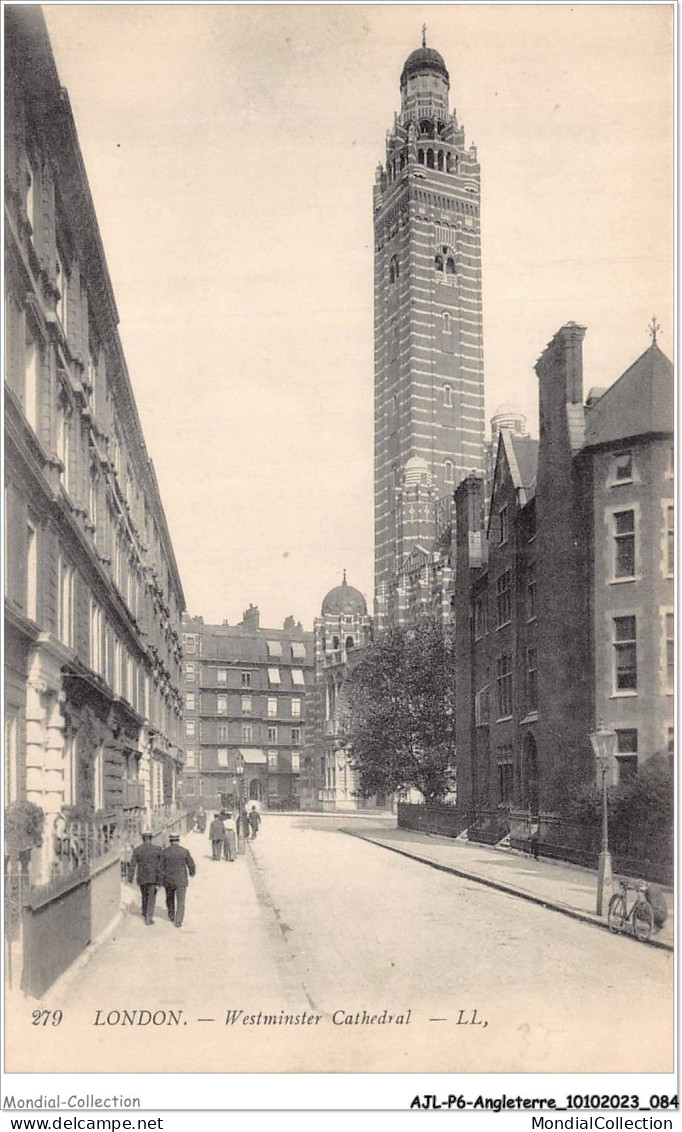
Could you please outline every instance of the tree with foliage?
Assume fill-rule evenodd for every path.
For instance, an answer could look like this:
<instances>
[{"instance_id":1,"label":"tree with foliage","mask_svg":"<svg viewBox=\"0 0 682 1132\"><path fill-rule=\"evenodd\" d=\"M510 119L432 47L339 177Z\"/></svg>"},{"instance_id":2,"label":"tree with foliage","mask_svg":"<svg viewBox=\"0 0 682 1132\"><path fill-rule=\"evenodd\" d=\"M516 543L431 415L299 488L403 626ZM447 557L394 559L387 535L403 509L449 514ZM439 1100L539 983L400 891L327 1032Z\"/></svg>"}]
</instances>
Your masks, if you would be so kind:
<instances>
[{"instance_id":1,"label":"tree with foliage","mask_svg":"<svg viewBox=\"0 0 682 1132\"><path fill-rule=\"evenodd\" d=\"M441 800L454 788L455 741L455 658L453 637L435 618L424 616L413 627L391 629L368 646L346 680L343 691L344 710L343 739L353 766L359 774L359 792L364 798L380 792L394 793L415 787L429 804Z\"/></svg>"},{"instance_id":2,"label":"tree with foliage","mask_svg":"<svg viewBox=\"0 0 682 1132\"><path fill-rule=\"evenodd\" d=\"M672 867L673 855L674 807L674 776L673 759L667 751L660 751L644 761L636 774L623 780L608 789L609 843L615 853L635 859L659 861ZM588 831L593 831L595 842L600 834L602 799L601 787L588 783L575 791L569 799L569 817Z\"/></svg>"}]
</instances>

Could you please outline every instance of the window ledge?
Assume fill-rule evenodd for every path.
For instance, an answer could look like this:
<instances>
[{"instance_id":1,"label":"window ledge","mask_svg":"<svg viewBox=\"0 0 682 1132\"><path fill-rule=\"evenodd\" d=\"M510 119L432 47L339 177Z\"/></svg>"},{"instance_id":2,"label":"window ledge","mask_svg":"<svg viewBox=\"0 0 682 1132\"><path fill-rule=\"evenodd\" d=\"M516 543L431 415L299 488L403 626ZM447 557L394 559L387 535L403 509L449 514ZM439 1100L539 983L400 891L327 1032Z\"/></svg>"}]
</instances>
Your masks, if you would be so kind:
<instances>
[{"instance_id":1,"label":"window ledge","mask_svg":"<svg viewBox=\"0 0 682 1132\"><path fill-rule=\"evenodd\" d=\"M520 725L531 724L529 723L537 722L539 717L537 708L527 713L527 715L524 718L520 720Z\"/></svg>"},{"instance_id":2,"label":"window ledge","mask_svg":"<svg viewBox=\"0 0 682 1132\"><path fill-rule=\"evenodd\" d=\"M537 614L534 614L533 616L527 619L527 624L531 624L537 621Z\"/></svg>"},{"instance_id":3,"label":"window ledge","mask_svg":"<svg viewBox=\"0 0 682 1132\"><path fill-rule=\"evenodd\" d=\"M502 717L498 717L495 721L495 723L500 723L513 721L513 715L510 714Z\"/></svg>"},{"instance_id":4,"label":"window ledge","mask_svg":"<svg viewBox=\"0 0 682 1132\"><path fill-rule=\"evenodd\" d=\"M619 690L619 691L612 693L609 698L611 699L622 698L628 698L637 697L639 693L637 690Z\"/></svg>"},{"instance_id":5,"label":"window ledge","mask_svg":"<svg viewBox=\"0 0 682 1132\"><path fill-rule=\"evenodd\" d=\"M638 482L633 479L635 478L629 478L625 479L612 480L608 482L608 487L613 488L623 486L628 486Z\"/></svg>"},{"instance_id":6,"label":"window ledge","mask_svg":"<svg viewBox=\"0 0 682 1132\"><path fill-rule=\"evenodd\" d=\"M498 631L512 624L512 622L511 617L509 620L504 622L505 623L500 624L496 627L496 631Z\"/></svg>"},{"instance_id":7,"label":"window ledge","mask_svg":"<svg viewBox=\"0 0 682 1132\"><path fill-rule=\"evenodd\" d=\"M607 582L608 585L613 585L636 582L642 580L642 574L636 575L611 578Z\"/></svg>"}]
</instances>

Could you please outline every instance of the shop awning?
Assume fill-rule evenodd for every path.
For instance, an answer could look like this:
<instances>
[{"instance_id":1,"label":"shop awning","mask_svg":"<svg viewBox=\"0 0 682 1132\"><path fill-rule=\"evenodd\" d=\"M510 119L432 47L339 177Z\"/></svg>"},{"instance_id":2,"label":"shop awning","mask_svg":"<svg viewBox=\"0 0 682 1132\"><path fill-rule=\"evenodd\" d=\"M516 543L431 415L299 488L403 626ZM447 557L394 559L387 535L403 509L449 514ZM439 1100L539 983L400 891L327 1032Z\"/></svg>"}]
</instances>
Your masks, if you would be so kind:
<instances>
[{"instance_id":1,"label":"shop awning","mask_svg":"<svg viewBox=\"0 0 682 1132\"><path fill-rule=\"evenodd\" d=\"M267 759L262 749L256 748L240 748L239 753L243 758L245 764L258 764L267 765Z\"/></svg>"}]
</instances>

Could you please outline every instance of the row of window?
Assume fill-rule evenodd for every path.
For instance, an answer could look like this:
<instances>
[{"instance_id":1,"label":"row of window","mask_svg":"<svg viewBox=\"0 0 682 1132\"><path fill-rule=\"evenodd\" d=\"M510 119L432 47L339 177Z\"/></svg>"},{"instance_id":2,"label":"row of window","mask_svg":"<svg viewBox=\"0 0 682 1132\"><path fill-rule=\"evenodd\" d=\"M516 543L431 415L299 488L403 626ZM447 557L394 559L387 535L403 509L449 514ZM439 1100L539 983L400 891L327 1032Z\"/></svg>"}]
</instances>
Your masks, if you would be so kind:
<instances>
[{"instance_id":1,"label":"row of window","mask_svg":"<svg viewBox=\"0 0 682 1132\"><path fill-rule=\"evenodd\" d=\"M240 684L242 688L254 688L254 670L240 670ZM184 668L185 679L189 684L197 681L197 665L192 662L186 662ZM305 686L305 680L303 670L299 668L284 669L291 674L291 681L293 685ZM267 667L268 684L278 685L282 683L280 667ZM228 671L235 671L225 668L216 668L215 673L215 681L217 685L228 685ZM305 659L305 646L301 645L302 652L297 652L293 655L295 659Z\"/></svg>"},{"instance_id":2,"label":"row of window","mask_svg":"<svg viewBox=\"0 0 682 1132\"><path fill-rule=\"evenodd\" d=\"M259 733L259 723L241 723L241 742L246 745L257 741ZM204 737L205 724L192 719L185 719L185 730L187 738L194 739ZM286 743L297 747L302 741L303 728L298 726L292 726L290 730L290 740L282 739ZM277 743L279 733L277 725L268 725L262 728L263 732L267 731L267 743ZM217 742L227 742L229 738L229 730L228 725L218 725L216 731Z\"/></svg>"},{"instance_id":3,"label":"row of window","mask_svg":"<svg viewBox=\"0 0 682 1132\"><path fill-rule=\"evenodd\" d=\"M612 617L612 634L611 643L613 658L612 682L613 694L623 693L628 694L636 693L638 688L637 639L637 619L635 615ZM505 653L496 659L496 686L498 719L507 718L513 714L513 698L512 653ZM666 689L671 695L674 691L674 613L665 613L665 629L664 656ZM530 645L526 650L526 711L537 710L537 648ZM489 689L487 685L475 695L475 725L484 726L490 723Z\"/></svg>"},{"instance_id":4,"label":"row of window","mask_svg":"<svg viewBox=\"0 0 682 1132\"><path fill-rule=\"evenodd\" d=\"M286 772L290 770L295 772L300 770L300 751L293 751L284 756L276 750L267 750L268 771L282 771ZM189 748L186 752L186 767L192 769L201 771L202 763L201 752L195 748ZM229 753L227 748L217 748L215 752L218 769L229 769Z\"/></svg>"},{"instance_id":5,"label":"row of window","mask_svg":"<svg viewBox=\"0 0 682 1132\"><path fill-rule=\"evenodd\" d=\"M229 710L229 696L216 696L214 705L212 697L202 696L201 701L195 692L185 692L185 711L196 711L199 705L204 714L227 715ZM267 714L270 719L286 714L284 697L267 696ZM241 695L239 699L239 709L242 715L254 715L254 696ZM291 696L291 714L293 719L300 718L301 708L300 696Z\"/></svg>"}]
</instances>

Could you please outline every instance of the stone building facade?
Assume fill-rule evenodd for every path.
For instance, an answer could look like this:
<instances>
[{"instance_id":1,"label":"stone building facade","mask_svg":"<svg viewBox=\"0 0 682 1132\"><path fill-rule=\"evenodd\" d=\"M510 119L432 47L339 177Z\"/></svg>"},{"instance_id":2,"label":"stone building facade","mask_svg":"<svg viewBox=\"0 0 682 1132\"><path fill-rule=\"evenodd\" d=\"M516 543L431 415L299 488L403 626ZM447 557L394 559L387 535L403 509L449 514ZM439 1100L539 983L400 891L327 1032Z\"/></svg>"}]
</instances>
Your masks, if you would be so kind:
<instances>
[{"instance_id":1,"label":"stone building facade","mask_svg":"<svg viewBox=\"0 0 682 1132\"><path fill-rule=\"evenodd\" d=\"M313 635L288 616L282 629L261 628L258 607L250 606L237 626L204 624L202 617L183 618L183 669L186 760L183 795L188 808L201 804L206 810L218 809L227 797L233 805L240 799L264 809L298 809L312 795L312 759L308 751L314 725L314 666Z\"/></svg>"},{"instance_id":2,"label":"stone building facade","mask_svg":"<svg viewBox=\"0 0 682 1132\"><path fill-rule=\"evenodd\" d=\"M184 596L152 464L147 452L118 331L118 314L67 92L60 84L40 8L18 6L6 9L6 87L5 216L6 245L5 356L5 805L25 801L38 805L46 817L42 847L31 853L31 880L45 884L70 864L58 855L76 844L64 837L70 815L90 819L111 838L124 822L129 832L170 812L176 803L177 780L183 764L180 623Z\"/></svg>"},{"instance_id":3,"label":"stone building facade","mask_svg":"<svg viewBox=\"0 0 682 1132\"><path fill-rule=\"evenodd\" d=\"M409 56L400 75L401 109L387 138L385 163L377 168L374 192L375 284L375 610L378 631L409 619L408 609L421 603L420 591L429 586L428 567L420 568L420 560L433 549L438 501L451 496L456 484L472 470L482 470L484 424L480 221L480 170L474 145L466 147L464 130L449 107L449 73L440 54L424 45Z\"/></svg>"},{"instance_id":4,"label":"stone building facade","mask_svg":"<svg viewBox=\"0 0 682 1132\"><path fill-rule=\"evenodd\" d=\"M357 775L350 765L342 738L344 693L343 688L346 676L372 639L373 623L363 595L347 583L345 570L342 583L330 590L323 600L320 616L314 621L316 713L313 756L317 790L312 807L330 811L363 808L387 803L385 798L368 800L357 797Z\"/></svg>"},{"instance_id":5,"label":"stone building facade","mask_svg":"<svg viewBox=\"0 0 682 1132\"><path fill-rule=\"evenodd\" d=\"M481 477L467 477L456 491L456 547L455 613L458 662L458 805L468 812L469 837L493 842L514 831L515 816L537 822L541 838L552 839L554 826L575 787L595 780L596 766L589 735L600 725L616 732L617 752L612 782L637 772L638 764L673 744L673 368L655 342L608 390L594 389L583 401L582 328L571 322L559 330L536 364L540 401L540 442L501 427L486 522L486 491Z\"/></svg>"}]
</instances>

